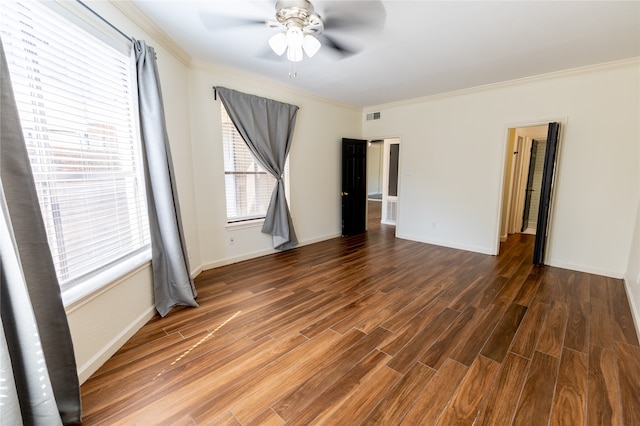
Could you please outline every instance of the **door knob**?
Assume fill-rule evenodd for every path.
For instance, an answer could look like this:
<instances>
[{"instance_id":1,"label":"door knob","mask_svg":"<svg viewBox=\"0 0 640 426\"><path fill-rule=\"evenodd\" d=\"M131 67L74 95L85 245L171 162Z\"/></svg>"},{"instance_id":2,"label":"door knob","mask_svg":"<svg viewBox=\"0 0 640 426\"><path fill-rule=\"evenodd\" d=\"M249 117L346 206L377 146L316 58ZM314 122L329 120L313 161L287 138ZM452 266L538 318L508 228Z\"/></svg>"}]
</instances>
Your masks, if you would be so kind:
<instances>
[{"instance_id":1,"label":"door knob","mask_svg":"<svg viewBox=\"0 0 640 426\"><path fill-rule=\"evenodd\" d=\"M348 196L349 195L348 192L341 192L341 195L344 196Z\"/></svg>"}]
</instances>

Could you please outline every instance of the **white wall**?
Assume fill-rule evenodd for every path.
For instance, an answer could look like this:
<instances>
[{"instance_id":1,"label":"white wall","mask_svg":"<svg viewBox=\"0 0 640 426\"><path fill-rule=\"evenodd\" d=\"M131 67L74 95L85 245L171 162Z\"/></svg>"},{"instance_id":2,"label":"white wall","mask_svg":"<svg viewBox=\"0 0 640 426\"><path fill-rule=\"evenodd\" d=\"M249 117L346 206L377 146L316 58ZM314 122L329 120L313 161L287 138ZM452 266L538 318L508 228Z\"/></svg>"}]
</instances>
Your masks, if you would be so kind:
<instances>
[{"instance_id":1,"label":"white wall","mask_svg":"<svg viewBox=\"0 0 640 426\"><path fill-rule=\"evenodd\" d=\"M290 153L290 208L297 236L301 245L340 236L340 142L342 137L359 137L361 110L333 103L297 92L253 76L241 74L237 71L205 64L195 64L190 71L191 120L194 169L200 237L200 250L204 269L273 252L271 237L261 233L261 224L251 227L227 228L224 192L224 176L220 119L220 100L215 101L212 86L222 86L260 96L267 97L299 106L294 136ZM234 244L229 244L229 236L233 236Z\"/></svg>"},{"instance_id":2,"label":"white wall","mask_svg":"<svg viewBox=\"0 0 640 426\"><path fill-rule=\"evenodd\" d=\"M365 112L382 111L381 120L363 122L363 138L378 138L390 135L402 135L399 223L396 231L399 237L492 254L498 248L503 176L508 128L559 120L563 122L546 264L621 278L626 270L636 213L637 195L640 191L639 166L640 115L639 100L639 65L637 60L535 78L431 98L365 108Z\"/></svg>"}]
</instances>

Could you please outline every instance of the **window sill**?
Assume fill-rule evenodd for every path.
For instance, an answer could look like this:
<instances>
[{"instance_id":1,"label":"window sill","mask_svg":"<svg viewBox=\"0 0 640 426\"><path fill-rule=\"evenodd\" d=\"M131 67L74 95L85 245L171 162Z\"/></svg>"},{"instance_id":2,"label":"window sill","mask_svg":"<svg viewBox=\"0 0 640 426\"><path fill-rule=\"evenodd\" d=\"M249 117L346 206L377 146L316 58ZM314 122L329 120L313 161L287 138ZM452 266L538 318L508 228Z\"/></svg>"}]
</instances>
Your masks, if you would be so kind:
<instances>
[{"instance_id":1,"label":"window sill","mask_svg":"<svg viewBox=\"0 0 640 426\"><path fill-rule=\"evenodd\" d=\"M259 218L261 219L256 219L244 221L227 223L224 227L228 230L236 230L249 228L262 227L264 223L264 218Z\"/></svg>"},{"instance_id":2,"label":"window sill","mask_svg":"<svg viewBox=\"0 0 640 426\"><path fill-rule=\"evenodd\" d=\"M130 258L77 285L62 292L62 300L66 311L70 312L106 291L114 284L121 281L130 275L138 271L149 263L151 259L151 248Z\"/></svg>"}]
</instances>

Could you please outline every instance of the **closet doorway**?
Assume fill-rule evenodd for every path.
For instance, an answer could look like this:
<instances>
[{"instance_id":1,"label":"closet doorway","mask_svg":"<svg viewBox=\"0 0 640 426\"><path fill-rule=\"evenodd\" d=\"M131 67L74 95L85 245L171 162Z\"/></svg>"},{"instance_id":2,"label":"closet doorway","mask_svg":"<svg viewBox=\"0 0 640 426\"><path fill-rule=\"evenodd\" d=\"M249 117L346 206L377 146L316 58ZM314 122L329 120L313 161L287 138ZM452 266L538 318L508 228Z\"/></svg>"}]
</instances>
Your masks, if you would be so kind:
<instances>
[{"instance_id":1,"label":"closet doorway","mask_svg":"<svg viewBox=\"0 0 640 426\"><path fill-rule=\"evenodd\" d=\"M380 216L380 223L395 226L397 218L398 206L399 184L399 162L400 138L390 138L388 139L380 139L368 141L367 155L367 194L369 205L380 203L379 209L375 208Z\"/></svg>"}]
</instances>

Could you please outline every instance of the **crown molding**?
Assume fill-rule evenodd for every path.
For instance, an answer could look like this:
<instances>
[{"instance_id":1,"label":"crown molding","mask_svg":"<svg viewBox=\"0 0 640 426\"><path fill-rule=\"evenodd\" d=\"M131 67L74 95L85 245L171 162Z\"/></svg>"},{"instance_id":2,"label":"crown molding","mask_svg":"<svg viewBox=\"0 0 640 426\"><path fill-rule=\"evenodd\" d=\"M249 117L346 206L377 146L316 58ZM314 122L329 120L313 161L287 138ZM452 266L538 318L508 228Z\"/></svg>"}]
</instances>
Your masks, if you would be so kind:
<instances>
[{"instance_id":1,"label":"crown molding","mask_svg":"<svg viewBox=\"0 0 640 426\"><path fill-rule=\"evenodd\" d=\"M109 0L109 3L117 9L156 41L165 49L173 55L184 65L189 67L192 59L190 55L186 52L173 40L139 8L129 1Z\"/></svg>"},{"instance_id":2,"label":"crown molding","mask_svg":"<svg viewBox=\"0 0 640 426\"><path fill-rule=\"evenodd\" d=\"M557 78L622 67L627 66L640 64L640 57L633 58L598 64L564 70L527 77L463 89L394 102L363 107L364 113L378 111L382 109L403 106L459 96L464 95L513 86L520 85L552 78Z\"/></svg>"}]
</instances>

